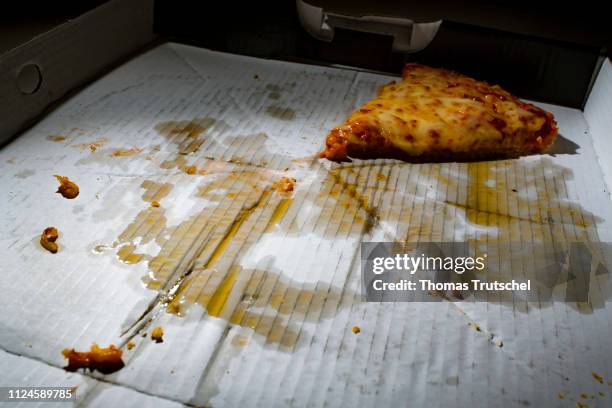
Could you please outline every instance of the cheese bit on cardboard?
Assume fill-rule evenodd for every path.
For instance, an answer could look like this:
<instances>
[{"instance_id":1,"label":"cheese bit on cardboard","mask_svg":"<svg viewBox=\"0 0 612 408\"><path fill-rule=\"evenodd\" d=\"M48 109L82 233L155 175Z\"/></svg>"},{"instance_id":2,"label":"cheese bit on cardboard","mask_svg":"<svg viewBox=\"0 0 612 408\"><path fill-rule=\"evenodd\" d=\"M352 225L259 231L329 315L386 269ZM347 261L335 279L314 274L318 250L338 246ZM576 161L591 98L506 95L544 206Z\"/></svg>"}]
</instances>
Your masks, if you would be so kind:
<instances>
[{"instance_id":1,"label":"cheese bit on cardboard","mask_svg":"<svg viewBox=\"0 0 612 408\"><path fill-rule=\"evenodd\" d=\"M57 175L55 175L60 184L59 189L55 192L61 194L64 198L71 199L76 198L79 194L79 189L78 185L71 181L70 181L68 177Z\"/></svg>"},{"instance_id":2,"label":"cheese bit on cardboard","mask_svg":"<svg viewBox=\"0 0 612 408\"><path fill-rule=\"evenodd\" d=\"M295 178L287 177L283 177L277 181L273 184L273 188L274 188L280 193L289 193L293 192L295 188L295 184L297 180Z\"/></svg>"},{"instance_id":3,"label":"cheese bit on cardboard","mask_svg":"<svg viewBox=\"0 0 612 408\"><path fill-rule=\"evenodd\" d=\"M352 328L352 332L355 334L357 334L361 332L361 330L359 326L353 326Z\"/></svg>"},{"instance_id":4,"label":"cheese bit on cardboard","mask_svg":"<svg viewBox=\"0 0 612 408\"><path fill-rule=\"evenodd\" d=\"M114 345L111 345L107 348L102 348L95 343L91 346L90 351L82 352L78 352L73 349L64 349L61 354L68 360L68 364L64 369L72 372L82 368L92 371L96 370L103 374L109 374L117 371L126 366L122 360L122 351Z\"/></svg>"},{"instance_id":5,"label":"cheese bit on cardboard","mask_svg":"<svg viewBox=\"0 0 612 408\"><path fill-rule=\"evenodd\" d=\"M198 170L196 166L185 166L184 168L183 166L183 171L187 174L191 175L195 175L196 174Z\"/></svg>"},{"instance_id":6,"label":"cheese bit on cardboard","mask_svg":"<svg viewBox=\"0 0 612 408\"><path fill-rule=\"evenodd\" d=\"M151 203L151 207L157 208L160 207L160 203L157 201L152 201Z\"/></svg>"},{"instance_id":7,"label":"cheese bit on cardboard","mask_svg":"<svg viewBox=\"0 0 612 408\"><path fill-rule=\"evenodd\" d=\"M156 327L151 331L151 339L157 343L159 343L163 342L163 328L160 326Z\"/></svg>"},{"instance_id":8,"label":"cheese bit on cardboard","mask_svg":"<svg viewBox=\"0 0 612 408\"><path fill-rule=\"evenodd\" d=\"M54 227L46 227L40 237L40 242L41 246L47 250L52 253L57 253L59 247L56 241L58 237L58 230Z\"/></svg>"},{"instance_id":9,"label":"cheese bit on cardboard","mask_svg":"<svg viewBox=\"0 0 612 408\"><path fill-rule=\"evenodd\" d=\"M127 346L128 351L129 350L131 350L136 346L134 345L136 344L131 341L129 341L126 346Z\"/></svg>"}]
</instances>

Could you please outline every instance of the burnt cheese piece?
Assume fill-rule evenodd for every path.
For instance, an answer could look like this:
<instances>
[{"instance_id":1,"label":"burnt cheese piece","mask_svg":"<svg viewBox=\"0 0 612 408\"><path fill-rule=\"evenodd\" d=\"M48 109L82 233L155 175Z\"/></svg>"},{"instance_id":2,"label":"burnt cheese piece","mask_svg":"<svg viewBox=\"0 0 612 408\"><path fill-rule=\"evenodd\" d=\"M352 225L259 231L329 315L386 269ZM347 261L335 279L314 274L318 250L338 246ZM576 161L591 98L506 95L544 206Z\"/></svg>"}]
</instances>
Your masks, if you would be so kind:
<instances>
[{"instance_id":1,"label":"burnt cheese piece","mask_svg":"<svg viewBox=\"0 0 612 408\"><path fill-rule=\"evenodd\" d=\"M125 366L122 360L122 352L118 347L111 345L107 348L101 347L94 343L91 347L90 351L78 352L73 349L65 349L61 352L68 361L68 366L63 368L67 371L76 371L82 368L92 371L96 370L104 374L109 374L119 370Z\"/></svg>"},{"instance_id":2,"label":"burnt cheese piece","mask_svg":"<svg viewBox=\"0 0 612 408\"><path fill-rule=\"evenodd\" d=\"M401 82L394 81L382 87L377 97L353 112L344 125L334 128L327 137L325 150L319 156L334 161L348 161L349 157L358 158L395 158L410 161L465 161L494 158L509 158L545 152L553 143L557 134L557 126L552 114L533 105L521 101L497 85L492 85L446 70L415 64L407 64L404 68Z\"/></svg>"}]
</instances>

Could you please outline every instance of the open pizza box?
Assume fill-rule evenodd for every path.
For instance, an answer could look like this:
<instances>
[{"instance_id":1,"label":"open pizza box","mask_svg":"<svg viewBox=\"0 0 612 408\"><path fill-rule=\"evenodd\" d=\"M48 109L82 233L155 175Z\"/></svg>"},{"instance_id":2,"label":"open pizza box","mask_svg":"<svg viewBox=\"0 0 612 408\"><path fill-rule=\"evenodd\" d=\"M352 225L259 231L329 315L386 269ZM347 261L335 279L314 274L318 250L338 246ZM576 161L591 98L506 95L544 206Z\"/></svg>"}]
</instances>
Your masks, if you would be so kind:
<instances>
[{"instance_id":1,"label":"open pizza box","mask_svg":"<svg viewBox=\"0 0 612 408\"><path fill-rule=\"evenodd\" d=\"M75 387L77 404L85 406L448 406L612 406L612 356L608 346L612 333L609 276L600 270L591 273L588 300L573 302L515 298L510 302L471 302L448 298L437 302L365 302L362 295L361 242L427 242L482 240L611 242L612 126L612 64L603 58L583 109L533 102L556 115L560 138L552 153L511 160L465 163L412 164L384 159L337 164L316 158L327 133L396 76L351 68L263 59L170 42L152 42L150 2L112 1L0 57L3 79L18 77L22 66L36 63L43 81L27 96L15 82L2 81L2 123L7 141L0 150L1 217L4 234L0 238L0 358L2 387ZM62 349L88 350L92 343L121 346L125 367L113 374L66 370ZM79 184L80 195L72 201L59 196L54 175L65 175ZM39 245L40 232L49 225L58 227L60 250L52 255ZM138 32L127 42L107 43L97 35L100 26L115 27L110 33ZM89 41L97 41L98 59L82 58ZM43 106L72 88L72 92L40 116ZM293 192L278 186L283 178L296 179ZM163 327L163 342L151 341L151 330ZM109 60L123 61L92 81ZM65 62L84 64L67 72ZM61 46L70 37L73 47Z\"/></svg>"}]
</instances>

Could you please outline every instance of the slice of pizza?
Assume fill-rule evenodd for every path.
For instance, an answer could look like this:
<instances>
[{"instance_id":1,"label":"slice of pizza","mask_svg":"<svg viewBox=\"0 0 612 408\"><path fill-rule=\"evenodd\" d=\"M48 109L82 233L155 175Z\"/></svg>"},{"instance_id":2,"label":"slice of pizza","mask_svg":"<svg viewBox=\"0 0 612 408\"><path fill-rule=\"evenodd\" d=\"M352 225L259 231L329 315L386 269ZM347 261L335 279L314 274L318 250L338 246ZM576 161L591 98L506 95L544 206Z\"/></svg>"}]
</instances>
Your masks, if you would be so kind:
<instances>
[{"instance_id":1,"label":"slice of pizza","mask_svg":"<svg viewBox=\"0 0 612 408\"><path fill-rule=\"evenodd\" d=\"M382 87L376 98L368 102L350 116L344 125L334 128L327 137L325 150L319 156L334 161L350 161L349 157L358 158L395 158L414 162L437 161L466 161L501 158L512 158L524 155L543 153L553 144L557 134L557 126L552 114L528 103L523 102L497 85L492 85L446 70L415 64L407 64L403 70L401 82L394 81Z\"/></svg>"}]
</instances>

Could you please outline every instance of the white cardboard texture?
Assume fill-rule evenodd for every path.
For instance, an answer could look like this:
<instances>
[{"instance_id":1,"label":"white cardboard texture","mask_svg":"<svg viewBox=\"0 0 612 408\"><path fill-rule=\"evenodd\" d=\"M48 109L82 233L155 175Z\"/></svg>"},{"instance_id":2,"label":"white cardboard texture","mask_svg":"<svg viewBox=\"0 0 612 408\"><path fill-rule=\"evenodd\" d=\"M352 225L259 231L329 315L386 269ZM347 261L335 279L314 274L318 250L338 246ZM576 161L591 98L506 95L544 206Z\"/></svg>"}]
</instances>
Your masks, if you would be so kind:
<instances>
[{"instance_id":1,"label":"white cardboard texture","mask_svg":"<svg viewBox=\"0 0 612 408\"><path fill-rule=\"evenodd\" d=\"M610 406L611 360L607 342L611 335L608 275L593 276L589 304L529 303L517 299L514 304L453 302L377 304L360 301L359 243L363 241L478 241L611 241L612 209L587 122L581 111L549 105L542 106L555 114L563 140L558 154L482 163L411 164L382 160L335 165L315 158L327 132L392 78L346 70L255 59L167 43L139 56L84 89L0 151L0 180L5 196L0 213L5 233L1 237L0 345L5 351L2 359L17 371L30 364L46 367L31 381L86 384L77 394L83 406L107 397L137 406L145 396L197 406L371 405L446 406L574 406L578 400L593 406ZM55 369L66 365L60 353L64 347L87 349L93 343L122 345L126 367L96 383L99 374L71 374ZM41 231L52 224L60 230L60 251L53 256L37 244ZM80 185L81 195L69 201L56 194L55 174L68 176ZM295 192L284 195L273 186L283 176L297 179ZM155 325L164 327L164 341L156 344L147 336ZM2 383L20 385L19 376L9 376Z\"/></svg>"},{"instance_id":2,"label":"white cardboard texture","mask_svg":"<svg viewBox=\"0 0 612 408\"><path fill-rule=\"evenodd\" d=\"M612 117L612 64L609 59L605 59L595 84L592 90L584 110L584 115L588 122L600 164L606 180L609 194L612 181L612 161L608 158L612 157L612 146L609 142L612 132L612 122L609 117Z\"/></svg>"},{"instance_id":3,"label":"white cardboard texture","mask_svg":"<svg viewBox=\"0 0 612 408\"><path fill-rule=\"evenodd\" d=\"M173 408L185 406L183 404L144 394L125 387L102 382L76 373L68 374L63 370L32 359L13 355L0 350L0 366L11 369L5 371L0 379L0 387L13 387L17 385L21 387L72 387L79 386L76 390L77 394L87 395L80 400L81 404L94 407L125 406L125 402L129 401L133 406L149 406ZM43 402L39 403L31 402L24 402L13 404L6 402L0 402L0 406L21 406L28 407L37 406L53 408L58 407L71 407L75 405L71 402Z\"/></svg>"}]
</instances>

